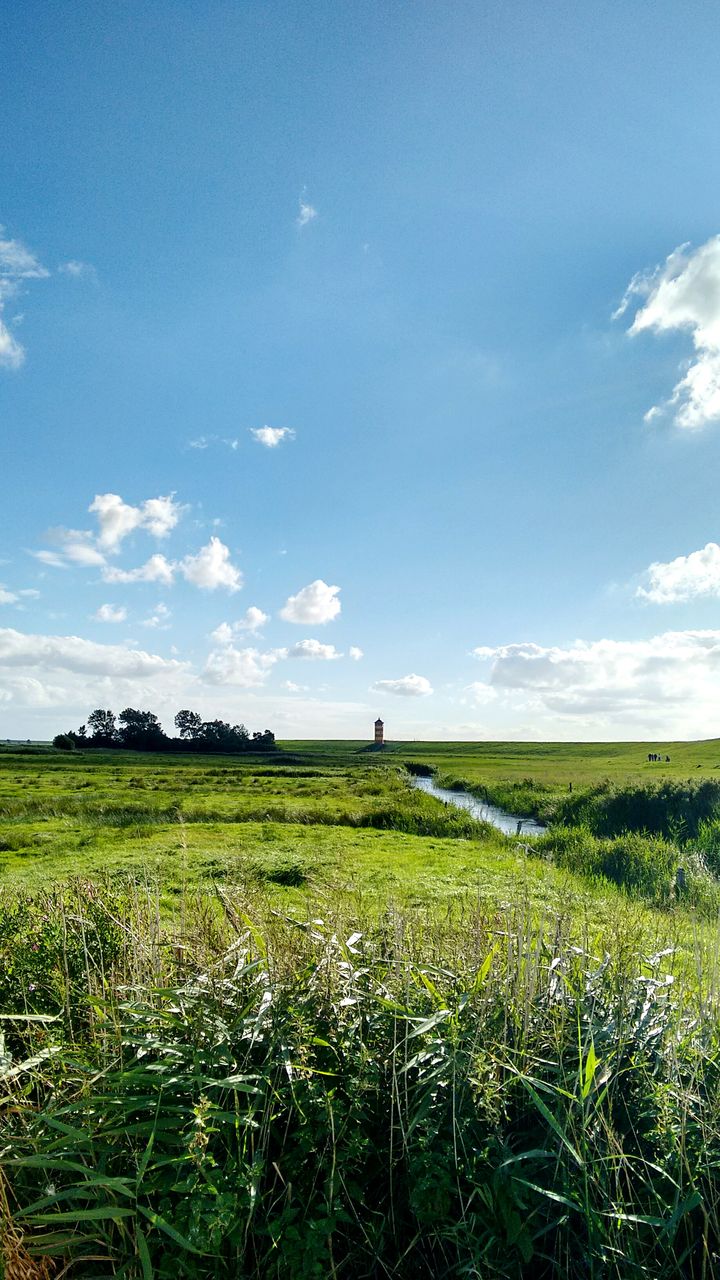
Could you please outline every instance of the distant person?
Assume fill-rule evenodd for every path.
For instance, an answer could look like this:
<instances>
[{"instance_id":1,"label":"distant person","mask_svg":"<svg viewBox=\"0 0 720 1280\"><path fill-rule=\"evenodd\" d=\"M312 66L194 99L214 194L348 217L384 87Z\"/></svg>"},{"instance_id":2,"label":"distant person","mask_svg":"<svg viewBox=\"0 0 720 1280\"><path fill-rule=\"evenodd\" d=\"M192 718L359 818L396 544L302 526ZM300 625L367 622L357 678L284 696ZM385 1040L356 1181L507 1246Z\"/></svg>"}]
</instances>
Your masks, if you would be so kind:
<instances>
[{"instance_id":1,"label":"distant person","mask_svg":"<svg viewBox=\"0 0 720 1280\"><path fill-rule=\"evenodd\" d=\"M670 763L670 759L669 755L666 755L665 760L666 763Z\"/></svg>"}]
</instances>

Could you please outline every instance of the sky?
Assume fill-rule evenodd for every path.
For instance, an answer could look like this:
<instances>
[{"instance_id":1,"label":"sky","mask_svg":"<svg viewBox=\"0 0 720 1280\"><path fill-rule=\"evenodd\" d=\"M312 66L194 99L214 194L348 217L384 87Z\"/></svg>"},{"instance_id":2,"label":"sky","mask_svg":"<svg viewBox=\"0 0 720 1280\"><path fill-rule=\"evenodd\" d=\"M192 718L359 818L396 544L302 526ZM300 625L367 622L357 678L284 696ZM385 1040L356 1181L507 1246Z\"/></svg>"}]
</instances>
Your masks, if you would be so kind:
<instances>
[{"instance_id":1,"label":"sky","mask_svg":"<svg viewBox=\"0 0 720 1280\"><path fill-rule=\"evenodd\" d=\"M168 730L181 707L291 738L370 738L378 714L390 739L654 740L716 736L720 730L720 288L719 9L697 3L562 3L291 0L127 3L30 0L3 9L0 166L0 737L43 739L80 724L94 707L153 709Z\"/></svg>"}]
</instances>

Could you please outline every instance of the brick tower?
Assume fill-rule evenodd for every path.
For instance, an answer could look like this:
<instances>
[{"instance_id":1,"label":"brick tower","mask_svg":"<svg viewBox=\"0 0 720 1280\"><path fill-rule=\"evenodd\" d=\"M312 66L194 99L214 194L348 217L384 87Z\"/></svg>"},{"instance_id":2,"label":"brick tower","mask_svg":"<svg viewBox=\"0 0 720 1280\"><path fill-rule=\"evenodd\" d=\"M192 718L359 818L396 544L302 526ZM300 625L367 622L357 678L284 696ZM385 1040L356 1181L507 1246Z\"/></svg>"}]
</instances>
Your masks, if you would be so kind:
<instances>
[{"instance_id":1,"label":"brick tower","mask_svg":"<svg viewBox=\"0 0 720 1280\"><path fill-rule=\"evenodd\" d=\"M375 745L384 745L384 722L379 718L377 718L374 727L374 739Z\"/></svg>"}]
</instances>

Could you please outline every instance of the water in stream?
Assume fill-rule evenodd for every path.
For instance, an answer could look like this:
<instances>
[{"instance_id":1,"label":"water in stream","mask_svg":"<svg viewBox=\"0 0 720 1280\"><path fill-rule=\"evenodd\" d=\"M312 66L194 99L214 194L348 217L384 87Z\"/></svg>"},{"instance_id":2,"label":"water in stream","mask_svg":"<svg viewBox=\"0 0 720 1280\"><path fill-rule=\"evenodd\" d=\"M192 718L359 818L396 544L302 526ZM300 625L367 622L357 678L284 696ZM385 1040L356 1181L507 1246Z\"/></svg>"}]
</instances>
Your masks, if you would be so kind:
<instances>
[{"instance_id":1,"label":"water in stream","mask_svg":"<svg viewBox=\"0 0 720 1280\"><path fill-rule=\"evenodd\" d=\"M417 788L447 804L453 805L470 813L472 817L490 823L507 835L518 835L518 824L521 824L519 834L526 836L537 836L545 834L547 828L532 818L521 818L492 805L484 803L468 793L441 788L429 777L413 777L412 782Z\"/></svg>"}]
</instances>

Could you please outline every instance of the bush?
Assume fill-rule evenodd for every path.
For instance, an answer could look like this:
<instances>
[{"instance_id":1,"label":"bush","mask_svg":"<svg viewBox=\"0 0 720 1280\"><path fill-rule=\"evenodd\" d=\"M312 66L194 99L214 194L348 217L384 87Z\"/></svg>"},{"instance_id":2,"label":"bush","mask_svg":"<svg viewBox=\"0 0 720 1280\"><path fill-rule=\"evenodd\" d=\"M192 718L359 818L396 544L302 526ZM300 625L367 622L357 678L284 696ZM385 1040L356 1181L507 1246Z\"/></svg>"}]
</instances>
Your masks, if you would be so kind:
<instances>
[{"instance_id":1,"label":"bush","mask_svg":"<svg viewBox=\"0 0 720 1280\"><path fill-rule=\"evenodd\" d=\"M76 743L73 737L66 733L62 733L55 736L52 743L53 747L59 750L76 750Z\"/></svg>"},{"instance_id":2,"label":"bush","mask_svg":"<svg viewBox=\"0 0 720 1280\"><path fill-rule=\"evenodd\" d=\"M669 781L638 786L616 786L606 783L589 790L567 794L556 803L555 820L560 824L571 825L584 824L597 836L615 836L625 832L645 832L678 842L695 838L702 824L720 814L720 783L714 780L678 782Z\"/></svg>"},{"instance_id":3,"label":"bush","mask_svg":"<svg viewBox=\"0 0 720 1280\"><path fill-rule=\"evenodd\" d=\"M632 832L610 839L597 838L586 826L560 827L538 840L534 847L540 853L551 853L559 865L579 874L607 879L630 893L662 902L669 900L677 869L683 860L676 847L660 838L647 836Z\"/></svg>"}]
</instances>

